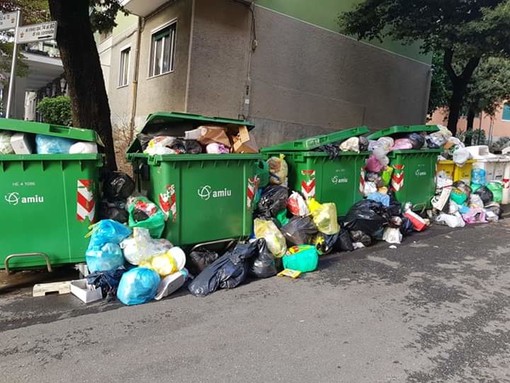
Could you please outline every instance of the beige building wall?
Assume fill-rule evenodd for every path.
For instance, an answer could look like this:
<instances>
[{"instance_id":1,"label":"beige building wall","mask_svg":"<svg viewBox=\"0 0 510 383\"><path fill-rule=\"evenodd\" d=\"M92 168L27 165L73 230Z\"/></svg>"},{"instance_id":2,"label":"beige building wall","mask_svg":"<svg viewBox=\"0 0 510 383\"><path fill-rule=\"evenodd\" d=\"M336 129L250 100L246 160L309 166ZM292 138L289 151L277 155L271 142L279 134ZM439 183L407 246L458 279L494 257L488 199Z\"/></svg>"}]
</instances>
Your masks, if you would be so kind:
<instances>
[{"instance_id":1,"label":"beige building wall","mask_svg":"<svg viewBox=\"0 0 510 383\"><path fill-rule=\"evenodd\" d=\"M155 15L146 19L141 36L138 91L136 113L138 127L148 114L158 111L186 111L186 92L188 73L188 64L191 27L192 1L184 0L178 0ZM149 68L151 44L151 38L154 31L174 20L177 22L176 33L176 50L174 71L154 77L149 77Z\"/></svg>"},{"instance_id":2,"label":"beige building wall","mask_svg":"<svg viewBox=\"0 0 510 383\"><path fill-rule=\"evenodd\" d=\"M364 124L374 129L396 124L424 123L430 80L430 65L352 39L340 34L256 5L253 18L249 8L238 2L230 0L176 0L144 20L140 43L139 74L136 108L136 125L141 126L147 115L157 111L176 111L234 118L244 117L256 122L255 134L261 146ZM151 38L153 31L173 20L177 20L175 68L173 72L150 78L149 69ZM132 85L125 88L116 88L110 85L110 99L113 115L122 115L132 106ZM109 82L117 82L121 44L113 45Z\"/></svg>"}]
</instances>

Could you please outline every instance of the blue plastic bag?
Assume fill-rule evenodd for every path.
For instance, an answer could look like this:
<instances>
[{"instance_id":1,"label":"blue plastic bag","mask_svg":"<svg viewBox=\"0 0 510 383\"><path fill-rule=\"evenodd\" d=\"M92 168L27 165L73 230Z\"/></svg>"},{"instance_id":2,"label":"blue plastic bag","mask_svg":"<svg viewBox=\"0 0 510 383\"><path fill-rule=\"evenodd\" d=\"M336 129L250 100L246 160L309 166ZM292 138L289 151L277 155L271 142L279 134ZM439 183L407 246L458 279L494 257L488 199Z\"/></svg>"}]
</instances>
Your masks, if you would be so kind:
<instances>
[{"instance_id":1,"label":"blue plastic bag","mask_svg":"<svg viewBox=\"0 0 510 383\"><path fill-rule=\"evenodd\" d=\"M157 272L148 268L140 267L136 267L123 274L117 290L117 297L124 305L133 305L142 304L151 301L156 295L159 284L161 279Z\"/></svg>"},{"instance_id":2,"label":"blue plastic bag","mask_svg":"<svg viewBox=\"0 0 510 383\"><path fill-rule=\"evenodd\" d=\"M101 247L108 243L118 244L132 233L132 230L128 227L118 222L113 220L108 219L106 220L101 220L96 225L92 225L91 238L89 244L88 249L93 249L97 250L102 248Z\"/></svg>"},{"instance_id":3,"label":"blue plastic bag","mask_svg":"<svg viewBox=\"0 0 510 383\"><path fill-rule=\"evenodd\" d=\"M37 154L68 154L71 146L76 143L76 141L64 138L52 136L37 134L36 137L36 148Z\"/></svg>"},{"instance_id":4,"label":"blue plastic bag","mask_svg":"<svg viewBox=\"0 0 510 383\"><path fill-rule=\"evenodd\" d=\"M473 184L482 185L482 186L486 185L486 172L484 169L478 168L473 168L472 170L471 177L471 181Z\"/></svg>"},{"instance_id":5,"label":"blue plastic bag","mask_svg":"<svg viewBox=\"0 0 510 383\"><path fill-rule=\"evenodd\" d=\"M124 265L124 257L121 249L118 244L111 243L107 243L98 249L96 248L89 248L86 252L86 260L87 266L91 274L92 273L101 272L114 270Z\"/></svg>"}]
</instances>

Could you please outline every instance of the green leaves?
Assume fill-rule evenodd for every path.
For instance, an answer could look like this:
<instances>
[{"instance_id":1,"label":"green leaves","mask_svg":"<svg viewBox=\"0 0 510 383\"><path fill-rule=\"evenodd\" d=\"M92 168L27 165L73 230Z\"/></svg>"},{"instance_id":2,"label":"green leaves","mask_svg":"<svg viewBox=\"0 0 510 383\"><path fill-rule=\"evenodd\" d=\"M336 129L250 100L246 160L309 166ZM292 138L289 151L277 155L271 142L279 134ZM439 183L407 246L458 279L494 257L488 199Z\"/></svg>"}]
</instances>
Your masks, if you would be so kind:
<instances>
[{"instance_id":1,"label":"green leaves","mask_svg":"<svg viewBox=\"0 0 510 383\"><path fill-rule=\"evenodd\" d=\"M41 114L43 121L52 124L70 126L72 122L71 103L70 98L66 96L57 96L59 97L49 98L47 97L42 99L37 106L37 111Z\"/></svg>"}]
</instances>

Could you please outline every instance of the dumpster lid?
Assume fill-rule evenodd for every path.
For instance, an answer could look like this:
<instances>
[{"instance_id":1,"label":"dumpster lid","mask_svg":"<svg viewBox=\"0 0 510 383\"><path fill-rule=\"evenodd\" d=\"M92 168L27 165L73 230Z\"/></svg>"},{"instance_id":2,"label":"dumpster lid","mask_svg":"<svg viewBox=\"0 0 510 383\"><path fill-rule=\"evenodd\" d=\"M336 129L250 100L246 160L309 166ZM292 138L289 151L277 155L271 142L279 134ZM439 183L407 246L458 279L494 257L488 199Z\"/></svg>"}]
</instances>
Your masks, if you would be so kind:
<instances>
[{"instance_id":1,"label":"dumpster lid","mask_svg":"<svg viewBox=\"0 0 510 383\"><path fill-rule=\"evenodd\" d=\"M360 136L369 132L368 127L364 126L363 126L342 130L327 134L315 136L303 139L281 143L279 144L261 149L261 152L288 151L308 151L313 150L323 145L343 141L349 138Z\"/></svg>"},{"instance_id":2,"label":"dumpster lid","mask_svg":"<svg viewBox=\"0 0 510 383\"><path fill-rule=\"evenodd\" d=\"M0 131L3 130L21 133L43 134L44 135L66 138L78 141L97 142L97 135L95 131L88 129L76 128L51 124L45 123L27 121L12 119L0 119Z\"/></svg>"},{"instance_id":3,"label":"dumpster lid","mask_svg":"<svg viewBox=\"0 0 510 383\"><path fill-rule=\"evenodd\" d=\"M252 130L254 128L254 124L245 120L234 119L219 117L210 117L197 114L193 114L178 112L155 112L148 116L144 126L138 133L146 133L146 134L157 131L161 129L167 129L175 131L175 136L183 137L185 131L194 129L202 125L212 125L228 127L246 126L248 130ZM137 138L136 137L127 150L127 153L132 153L141 152L142 148Z\"/></svg>"},{"instance_id":4,"label":"dumpster lid","mask_svg":"<svg viewBox=\"0 0 510 383\"><path fill-rule=\"evenodd\" d=\"M394 134L404 134L411 133L428 132L430 133L439 131L439 127L436 125L395 125L397 126L392 126L375 132L366 137L370 140L376 140L382 137L390 136Z\"/></svg>"}]
</instances>

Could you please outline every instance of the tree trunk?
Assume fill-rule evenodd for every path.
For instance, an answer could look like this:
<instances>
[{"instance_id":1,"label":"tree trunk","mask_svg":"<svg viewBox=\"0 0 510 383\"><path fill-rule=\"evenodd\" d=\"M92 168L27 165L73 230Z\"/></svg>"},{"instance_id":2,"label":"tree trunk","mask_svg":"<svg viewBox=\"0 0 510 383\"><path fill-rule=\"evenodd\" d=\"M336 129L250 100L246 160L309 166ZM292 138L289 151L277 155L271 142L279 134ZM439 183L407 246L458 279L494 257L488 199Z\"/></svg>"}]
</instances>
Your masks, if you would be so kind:
<instances>
[{"instance_id":1,"label":"tree trunk","mask_svg":"<svg viewBox=\"0 0 510 383\"><path fill-rule=\"evenodd\" d=\"M106 158L106 168L113 170L117 168L116 164L109 105L98 53L91 26L89 15L89 0L48 0L51 16L58 23L57 34L57 40L63 64L65 77L68 84L72 106L73 118L73 125L84 128L92 129L97 132L104 146L104 151Z\"/></svg>"},{"instance_id":2,"label":"tree trunk","mask_svg":"<svg viewBox=\"0 0 510 383\"><path fill-rule=\"evenodd\" d=\"M453 67L453 55L454 53L452 49L446 49L445 52L443 65L452 83L452 95L449 104L448 128L452 133L455 136L457 132L457 125L465 92L474 72L480 61L480 57L474 57L470 59L464 68L461 74L457 75Z\"/></svg>"},{"instance_id":3,"label":"tree trunk","mask_svg":"<svg viewBox=\"0 0 510 383\"><path fill-rule=\"evenodd\" d=\"M465 141L464 142L466 146L470 146L472 145L473 131L474 124L475 112L473 108L469 106L467 117L467 124Z\"/></svg>"}]
</instances>

